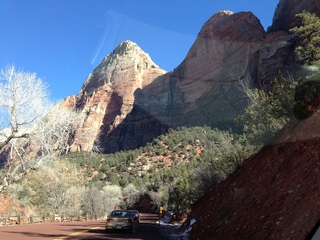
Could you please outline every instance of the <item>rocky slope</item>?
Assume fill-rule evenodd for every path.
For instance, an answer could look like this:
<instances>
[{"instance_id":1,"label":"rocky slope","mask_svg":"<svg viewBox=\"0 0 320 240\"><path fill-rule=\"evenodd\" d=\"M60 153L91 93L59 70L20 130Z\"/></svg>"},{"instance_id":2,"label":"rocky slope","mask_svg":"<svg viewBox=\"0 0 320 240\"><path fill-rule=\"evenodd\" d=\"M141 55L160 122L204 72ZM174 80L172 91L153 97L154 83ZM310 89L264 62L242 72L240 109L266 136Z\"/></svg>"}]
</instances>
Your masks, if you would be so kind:
<instances>
[{"instance_id":1,"label":"rocky slope","mask_svg":"<svg viewBox=\"0 0 320 240\"><path fill-rule=\"evenodd\" d=\"M145 144L156 136L165 132L169 127L207 125L223 128L231 128L233 117L242 112L248 102L241 89L243 85L256 85L260 86L266 84L275 78L280 70L285 72L293 66L292 56L293 46L290 35L284 32L266 33L257 18L250 12L233 13L228 11L222 11L213 15L202 27L195 42L192 46L183 62L172 72L166 73L161 69L134 43L127 41L122 43L110 54L103 61L89 76L78 95L74 98L67 98L68 104L78 110L86 112L87 117L80 128L90 128L93 136L82 138L83 133L79 129L75 135L79 144L72 150L90 151L94 145L94 141L98 140L104 152L113 152L126 149L133 149Z\"/></svg>"},{"instance_id":2,"label":"rocky slope","mask_svg":"<svg viewBox=\"0 0 320 240\"><path fill-rule=\"evenodd\" d=\"M281 137L276 145L264 147L259 153L244 162L241 168L226 180L210 191L195 204L191 218L198 219L192 228L191 239L308 239L320 219L320 187L319 183L320 175L320 143L319 139L320 133L320 108L311 117L303 121L290 124L285 128Z\"/></svg>"}]
</instances>

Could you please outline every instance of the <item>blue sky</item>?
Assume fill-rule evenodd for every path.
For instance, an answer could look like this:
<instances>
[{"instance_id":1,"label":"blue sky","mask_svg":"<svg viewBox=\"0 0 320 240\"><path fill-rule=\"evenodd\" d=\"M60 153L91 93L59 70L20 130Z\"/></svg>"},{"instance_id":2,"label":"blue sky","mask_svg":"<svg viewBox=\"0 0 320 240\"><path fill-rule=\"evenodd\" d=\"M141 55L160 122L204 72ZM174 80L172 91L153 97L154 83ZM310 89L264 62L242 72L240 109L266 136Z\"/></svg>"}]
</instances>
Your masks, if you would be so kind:
<instances>
[{"instance_id":1,"label":"blue sky","mask_svg":"<svg viewBox=\"0 0 320 240\"><path fill-rule=\"evenodd\" d=\"M170 71L179 65L186 55L202 26L212 15L220 10L230 10L234 12L247 11L253 12L260 20L265 29L271 25L274 12L279 0L225 0L221 1L211 0L0 0L0 27L1 31L0 44L0 68L4 68L8 64L14 64L17 68L36 73L40 77L49 84L52 100L58 100L70 95L76 95L89 74L102 61L103 57L110 53L121 41L130 40L137 43L144 51L148 53L154 62L165 70Z\"/></svg>"}]
</instances>

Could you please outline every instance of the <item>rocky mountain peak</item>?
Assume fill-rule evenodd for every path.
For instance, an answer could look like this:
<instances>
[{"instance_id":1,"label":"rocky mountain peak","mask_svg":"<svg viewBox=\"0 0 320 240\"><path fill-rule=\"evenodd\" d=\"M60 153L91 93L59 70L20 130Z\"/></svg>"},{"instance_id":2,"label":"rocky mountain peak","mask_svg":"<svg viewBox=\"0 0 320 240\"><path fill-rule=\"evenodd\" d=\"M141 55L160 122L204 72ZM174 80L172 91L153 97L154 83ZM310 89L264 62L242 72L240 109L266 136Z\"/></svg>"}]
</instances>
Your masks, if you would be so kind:
<instances>
[{"instance_id":1,"label":"rocky mountain peak","mask_svg":"<svg viewBox=\"0 0 320 240\"><path fill-rule=\"evenodd\" d=\"M235 14L232 11L228 10L221 10L211 16L204 24L204 25L209 24L211 24L226 17Z\"/></svg>"},{"instance_id":2,"label":"rocky mountain peak","mask_svg":"<svg viewBox=\"0 0 320 240\"><path fill-rule=\"evenodd\" d=\"M122 42L115 48L113 52L106 56L103 60L94 70L88 77L81 89L78 96L84 95L89 95L95 90L103 86L108 87L114 89L127 82L128 80L128 75L130 71L134 71L136 76L143 73L145 70L152 69L158 69L162 74L166 72L163 70L153 62L148 53L144 52L137 44L131 41L127 40ZM123 73L127 77L118 77L123 75ZM142 79L138 80L142 82Z\"/></svg>"},{"instance_id":3,"label":"rocky mountain peak","mask_svg":"<svg viewBox=\"0 0 320 240\"><path fill-rule=\"evenodd\" d=\"M84 139L80 129L74 134L79 143L72 151L91 151L95 140L98 136L102 136L102 139L118 127L132 110L135 102L135 94L138 89L143 89L153 81L166 73L166 71L162 69L153 62L148 54L141 49L137 44L128 40L122 42L108 55L102 61L87 78L76 98L75 108L79 111L85 112L87 117L80 128L90 128L92 136L88 136Z\"/></svg>"},{"instance_id":4,"label":"rocky mountain peak","mask_svg":"<svg viewBox=\"0 0 320 240\"><path fill-rule=\"evenodd\" d=\"M234 13L232 11L228 10L221 10L217 13L222 13L226 15L231 15Z\"/></svg>"},{"instance_id":5,"label":"rocky mountain peak","mask_svg":"<svg viewBox=\"0 0 320 240\"><path fill-rule=\"evenodd\" d=\"M131 55L139 54L142 50L137 44L129 40L126 40L122 42L113 50L112 54L124 55L133 54Z\"/></svg>"},{"instance_id":6,"label":"rocky mountain peak","mask_svg":"<svg viewBox=\"0 0 320 240\"><path fill-rule=\"evenodd\" d=\"M106 56L103 60L101 64L105 66L106 65L114 65L120 63L118 62L126 61L124 62L128 63L131 61L136 62L137 58L141 59L147 63L143 66L140 67L144 68L144 69L153 67L154 68L159 67L153 62L148 53L144 52L137 44L129 40L126 40L122 42L113 50L113 52Z\"/></svg>"}]
</instances>

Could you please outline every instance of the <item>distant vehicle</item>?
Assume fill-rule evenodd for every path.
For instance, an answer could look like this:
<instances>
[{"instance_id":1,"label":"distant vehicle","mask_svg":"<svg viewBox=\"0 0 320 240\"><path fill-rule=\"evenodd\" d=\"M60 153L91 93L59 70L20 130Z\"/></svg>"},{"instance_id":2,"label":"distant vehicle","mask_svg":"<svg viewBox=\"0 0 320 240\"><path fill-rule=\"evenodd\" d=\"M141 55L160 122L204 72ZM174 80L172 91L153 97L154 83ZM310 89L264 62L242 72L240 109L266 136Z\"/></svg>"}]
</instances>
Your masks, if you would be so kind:
<instances>
[{"instance_id":1,"label":"distant vehicle","mask_svg":"<svg viewBox=\"0 0 320 240\"><path fill-rule=\"evenodd\" d=\"M126 230L130 232L133 232L134 226L134 221L132 217L132 213L129 212L129 210L113 210L107 217L106 221L105 230L106 232L114 230Z\"/></svg>"},{"instance_id":2,"label":"distant vehicle","mask_svg":"<svg viewBox=\"0 0 320 240\"><path fill-rule=\"evenodd\" d=\"M140 220L140 214L138 210L127 210L131 213L132 219L133 217L134 222L138 222L139 224Z\"/></svg>"}]
</instances>

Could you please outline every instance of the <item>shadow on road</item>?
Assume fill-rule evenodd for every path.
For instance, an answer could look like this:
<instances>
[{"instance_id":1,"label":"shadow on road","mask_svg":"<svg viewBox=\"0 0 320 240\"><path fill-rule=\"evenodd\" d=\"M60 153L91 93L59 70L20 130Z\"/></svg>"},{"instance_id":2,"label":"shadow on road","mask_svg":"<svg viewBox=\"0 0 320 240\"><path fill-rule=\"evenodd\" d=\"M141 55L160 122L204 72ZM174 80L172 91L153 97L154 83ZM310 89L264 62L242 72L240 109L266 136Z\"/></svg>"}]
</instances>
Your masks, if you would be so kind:
<instances>
[{"instance_id":1,"label":"shadow on road","mask_svg":"<svg viewBox=\"0 0 320 240\"><path fill-rule=\"evenodd\" d=\"M143 214L140 223L135 223L134 229L133 233L118 231L111 232L106 233L104 228L105 220L103 219L97 221L85 222L74 222L52 223L23 225L8 227L1 227L0 235L0 239L14 239L25 240L48 239L61 240L65 239L70 240L110 240L114 239L119 240L123 239L142 240L165 240L169 239L165 235L164 227L157 224L158 218L156 214Z\"/></svg>"}]
</instances>

